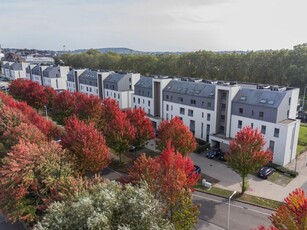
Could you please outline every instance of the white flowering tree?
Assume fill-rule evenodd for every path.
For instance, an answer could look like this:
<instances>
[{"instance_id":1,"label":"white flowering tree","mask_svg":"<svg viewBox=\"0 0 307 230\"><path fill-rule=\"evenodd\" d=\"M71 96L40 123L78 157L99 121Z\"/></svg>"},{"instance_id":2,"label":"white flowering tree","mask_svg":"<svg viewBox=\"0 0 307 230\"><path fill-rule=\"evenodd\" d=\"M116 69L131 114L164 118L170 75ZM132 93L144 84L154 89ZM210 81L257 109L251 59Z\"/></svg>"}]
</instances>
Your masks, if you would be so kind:
<instances>
[{"instance_id":1,"label":"white flowering tree","mask_svg":"<svg viewBox=\"0 0 307 230\"><path fill-rule=\"evenodd\" d=\"M163 216L162 207L160 203L149 191L146 184L142 184L141 186L123 185L113 181L106 181L95 185L83 192L76 195L72 201L56 202L49 207L48 211L41 221L33 229L40 230L85 229L100 229L107 230L116 229L127 230L166 229L174 229L171 223Z\"/></svg>"}]
</instances>

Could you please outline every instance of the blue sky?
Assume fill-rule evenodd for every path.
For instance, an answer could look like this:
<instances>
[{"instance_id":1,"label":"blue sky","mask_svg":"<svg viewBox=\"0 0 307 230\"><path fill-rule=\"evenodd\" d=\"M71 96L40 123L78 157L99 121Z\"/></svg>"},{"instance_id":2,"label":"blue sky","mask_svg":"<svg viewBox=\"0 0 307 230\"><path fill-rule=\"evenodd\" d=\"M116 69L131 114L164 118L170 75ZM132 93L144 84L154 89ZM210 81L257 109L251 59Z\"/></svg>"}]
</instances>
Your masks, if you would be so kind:
<instances>
[{"instance_id":1,"label":"blue sky","mask_svg":"<svg viewBox=\"0 0 307 230\"><path fill-rule=\"evenodd\" d=\"M298 44L307 43L307 31L306 27L307 17L306 11L307 7L307 1L302 0L155 0L8 0L0 0L0 44L4 47L48 49L61 50L64 44L67 50L83 48L124 47L145 51L185 51L208 50L216 51L227 50L256 50L290 48Z\"/></svg>"}]
</instances>

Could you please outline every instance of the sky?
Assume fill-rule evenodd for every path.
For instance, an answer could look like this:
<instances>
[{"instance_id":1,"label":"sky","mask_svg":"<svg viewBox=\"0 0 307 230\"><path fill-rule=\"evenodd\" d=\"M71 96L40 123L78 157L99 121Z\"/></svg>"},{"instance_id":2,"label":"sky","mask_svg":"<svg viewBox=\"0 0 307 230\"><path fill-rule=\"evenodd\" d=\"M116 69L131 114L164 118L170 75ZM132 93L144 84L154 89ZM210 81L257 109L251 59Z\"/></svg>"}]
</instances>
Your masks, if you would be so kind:
<instances>
[{"instance_id":1,"label":"sky","mask_svg":"<svg viewBox=\"0 0 307 230\"><path fill-rule=\"evenodd\" d=\"M181 52L202 50L221 51L243 50L290 49L295 45L307 43L307 0L302 0L0 0L0 44L5 48L30 48L50 50L63 50L63 44L67 50L86 48L125 47L141 51L177 51Z\"/></svg>"}]
</instances>

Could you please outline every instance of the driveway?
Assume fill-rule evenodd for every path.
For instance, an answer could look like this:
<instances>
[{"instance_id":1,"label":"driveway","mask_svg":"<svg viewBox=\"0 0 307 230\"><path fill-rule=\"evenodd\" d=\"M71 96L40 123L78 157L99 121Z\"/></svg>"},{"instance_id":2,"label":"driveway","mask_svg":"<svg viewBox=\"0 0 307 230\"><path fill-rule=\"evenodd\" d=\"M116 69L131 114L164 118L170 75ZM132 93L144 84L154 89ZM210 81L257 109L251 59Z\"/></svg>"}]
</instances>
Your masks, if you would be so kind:
<instances>
[{"instance_id":1,"label":"driveway","mask_svg":"<svg viewBox=\"0 0 307 230\"><path fill-rule=\"evenodd\" d=\"M307 161L307 152L298 159L297 168L299 172L299 176L293 179L288 185L284 186L279 185L252 175L249 175L248 178L249 187L246 193L248 194L275 200L279 201L283 201L291 192L297 188L301 188L307 193L307 167L305 162ZM220 181L214 186L224 189L235 191L241 191L241 179L239 175L235 173L232 169L228 168L226 164L215 160L209 159L205 157L205 153L200 154L192 153L190 157L196 165L200 166L203 173Z\"/></svg>"}]
</instances>

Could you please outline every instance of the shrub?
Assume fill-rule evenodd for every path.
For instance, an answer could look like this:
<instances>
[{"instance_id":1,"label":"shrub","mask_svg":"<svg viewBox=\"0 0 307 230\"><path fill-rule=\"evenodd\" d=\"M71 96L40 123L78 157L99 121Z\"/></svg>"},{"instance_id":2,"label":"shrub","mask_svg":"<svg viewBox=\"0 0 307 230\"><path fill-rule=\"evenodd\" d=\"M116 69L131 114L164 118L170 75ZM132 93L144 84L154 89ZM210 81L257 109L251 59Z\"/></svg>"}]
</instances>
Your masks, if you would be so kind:
<instances>
[{"instance_id":1,"label":"shrub","mask_svg":"<svg viewBox=\"0 0 307 230\"><path fill-rule=\"evenodd\" d=\"M274 163L270 163L267 165L273 168L277 170L275 171L278 171L285 174L289 174L290 176L295 177L298 175L298 172L297 172L293 170L291 170L280 165Z\"/></svg>"}]
</instances>

